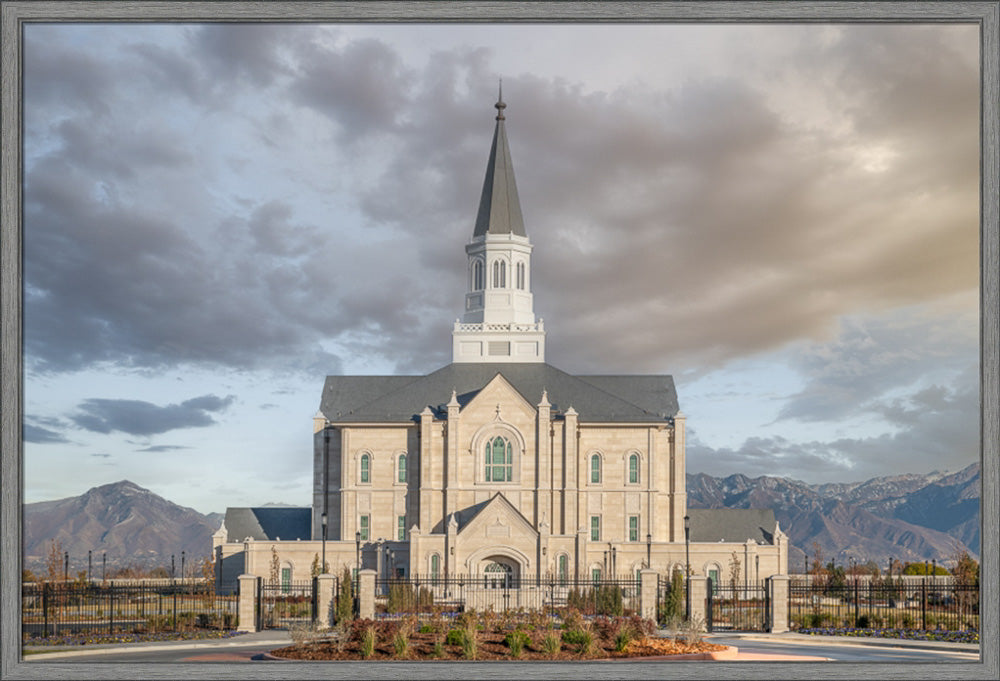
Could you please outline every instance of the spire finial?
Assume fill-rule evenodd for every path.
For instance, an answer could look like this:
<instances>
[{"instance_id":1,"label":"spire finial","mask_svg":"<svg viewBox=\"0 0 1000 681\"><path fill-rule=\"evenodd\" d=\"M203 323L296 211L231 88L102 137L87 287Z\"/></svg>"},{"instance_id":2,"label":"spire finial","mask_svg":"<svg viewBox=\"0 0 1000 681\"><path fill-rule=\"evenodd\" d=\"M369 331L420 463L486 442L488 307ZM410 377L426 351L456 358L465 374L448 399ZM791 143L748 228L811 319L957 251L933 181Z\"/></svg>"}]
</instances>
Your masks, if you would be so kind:
<instances>
[{"instance_id":1,"label":"spire finial","mask_svg":"<svg viewBox=\"0 0 1000 681\"><path fill-rule=\"evenodd\" d=\"M502 77L499 81L499 87L498 100L494 107L498 109L498 114L496 118L497 121L504 120L505 118L503 110L506 106L502 99Z\"/></svg>"}]
</instances>

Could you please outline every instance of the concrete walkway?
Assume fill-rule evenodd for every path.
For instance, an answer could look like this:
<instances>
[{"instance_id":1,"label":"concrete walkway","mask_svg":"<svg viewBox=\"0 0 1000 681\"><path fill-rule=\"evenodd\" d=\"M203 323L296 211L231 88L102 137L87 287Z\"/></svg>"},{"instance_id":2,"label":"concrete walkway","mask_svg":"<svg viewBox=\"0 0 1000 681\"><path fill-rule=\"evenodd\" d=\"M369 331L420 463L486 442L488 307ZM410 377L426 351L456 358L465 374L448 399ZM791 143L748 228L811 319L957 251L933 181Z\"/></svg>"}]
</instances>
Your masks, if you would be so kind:
<instances>
[{"instance_id":1,"label":"concrete walkway","mask_svg":"<svg viewBox=\"0 0 1000 681\"><path fill-rule=\"evenodd\" d=\"M259 632L244 634L225 639L167 641L123 644L99 644L51 649L47 646L25 646L25 662L114 655L122 652L189 651L200 660L216 659L220 661L246 659L239 651L248 648L264 651L276 649L291 644L289 632L282 630L267 630ZM714 635L723 638L776 643L803 644L814 646L878 646L956 652L979 653L979 646L975 644L858 637L817 636L792 633L775 634L718 632ZM831 658L806 655L740 652L738 647L731 646L726 651L678 656L660 656L628 659L632 661L676 660L765 661L825 661ZM713 634L704 634L704 639L711 642ZM659 630L658 635L667 636L666 630Z\"/></svg>"}]
</instances>

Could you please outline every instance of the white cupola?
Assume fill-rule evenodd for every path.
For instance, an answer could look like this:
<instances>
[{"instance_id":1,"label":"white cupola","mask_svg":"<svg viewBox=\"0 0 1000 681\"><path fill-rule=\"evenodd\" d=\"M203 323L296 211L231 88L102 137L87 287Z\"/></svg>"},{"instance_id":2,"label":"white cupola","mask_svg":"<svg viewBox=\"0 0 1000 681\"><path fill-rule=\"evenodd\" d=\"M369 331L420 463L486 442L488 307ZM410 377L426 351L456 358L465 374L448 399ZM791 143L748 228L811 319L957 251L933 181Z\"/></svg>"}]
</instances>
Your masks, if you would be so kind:
<instances>
[{"instance_id":1,"label":"white cupola","mask_svg":"<svg viewBox=\"0 0 1000 681\"><path fill-rule=\"evenodd\" d=\"M535 321L531 289L530 258L532 247L525 231L505 128L504 104L501 91L497 104L496 125L473 236L466 248L468 259L468 291L465 297L465 310L453 329L453 362L544 362L544 331L542 321Z\"/></svg>"}]
</instances>

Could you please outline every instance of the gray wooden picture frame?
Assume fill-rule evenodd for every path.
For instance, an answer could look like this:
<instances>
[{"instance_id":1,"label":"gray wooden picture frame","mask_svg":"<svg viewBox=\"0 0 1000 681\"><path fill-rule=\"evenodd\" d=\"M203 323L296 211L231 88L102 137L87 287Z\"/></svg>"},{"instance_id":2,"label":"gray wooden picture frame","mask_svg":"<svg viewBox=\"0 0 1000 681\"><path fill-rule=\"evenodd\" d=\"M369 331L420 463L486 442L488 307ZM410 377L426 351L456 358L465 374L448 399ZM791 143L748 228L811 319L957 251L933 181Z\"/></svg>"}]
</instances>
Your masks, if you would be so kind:
<instances>
[{"instance_id":1,"label":"gray wooden picture frame","mask_svg":"<svg viewBox=\"0 0 1000 681\"><path fill-rule=\"evenodd\" d=\"M998 501L1000 449L1000 383L998 377L1000 235L998 231L1000 156L1000 66L1000 1L985 2L255 2L2 2L0 69L2 73L2 160L0 179L0 365L0 445L3 461L0 482L0 603L0 679L317 678L603 678L864 678L874 674L885 679L1000 679L998 663ZM982 524L981 661L938 665L889 664L820 663L629 662L613 663L357 663L145 664L22 662L20 650L20 565L22 489L22 248L21 201L22 141L21 110L22 28L26 22L290 21L369 22L788 22L966 22L980 25L981 55L981 403Z\"/></svg>"}]
</instances>

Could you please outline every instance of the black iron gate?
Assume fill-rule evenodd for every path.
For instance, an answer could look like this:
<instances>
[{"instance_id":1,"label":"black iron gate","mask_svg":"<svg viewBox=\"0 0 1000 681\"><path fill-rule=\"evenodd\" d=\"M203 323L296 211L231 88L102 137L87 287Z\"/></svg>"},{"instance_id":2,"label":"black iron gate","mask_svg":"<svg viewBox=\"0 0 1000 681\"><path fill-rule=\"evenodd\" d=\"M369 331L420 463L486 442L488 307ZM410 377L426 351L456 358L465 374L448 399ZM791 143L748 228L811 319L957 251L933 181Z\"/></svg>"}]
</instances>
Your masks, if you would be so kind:
<instances>
[{"instance_id":1,"label":"black iron gate","mask_svg":"<svg viewBox=\"0 0 1000 681\"><path fill-rule=\"evenodd\" d=\"M316 621L318 591L316 577L309 581L293 582L283 582L267 581L257 578L256 613L257 629L286 628L296 625L310 625Z\"/></svg>"},{"instance_id":2,"label":"black iron gate","mask_svg":"<svg viewBox=\"0 0 1000 681\"><path fill-rule=\"evenodd\" d=\"M708 578L706 600L706 628L708 632L727 631L770 631L769 617L770 607L769 596L766 586L762 584L750 585L717 584Z\"/></svg>"}]
</instances>

